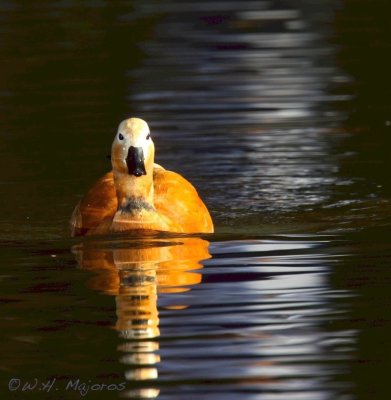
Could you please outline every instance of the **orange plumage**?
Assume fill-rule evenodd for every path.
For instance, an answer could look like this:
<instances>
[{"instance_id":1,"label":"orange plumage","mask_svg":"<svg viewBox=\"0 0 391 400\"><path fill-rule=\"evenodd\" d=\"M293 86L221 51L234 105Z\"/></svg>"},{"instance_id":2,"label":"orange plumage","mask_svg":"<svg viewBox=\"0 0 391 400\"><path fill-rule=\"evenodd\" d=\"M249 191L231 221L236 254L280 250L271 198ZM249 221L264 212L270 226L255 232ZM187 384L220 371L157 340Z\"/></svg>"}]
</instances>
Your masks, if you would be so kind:
<instances>
[{"instance_id":1,"label":"orange plumage","mask_svg":"<svg viewBox=\"0 0 391 400\"><path fill-rule=\"evenodd\" d=\"M97 181L75 208L70 222L72 236L88 234L101 234L120 231L150 230L183 233L210 233L214 231L212 220L208 211L193 185L180 175L174 172L166 170L162 167L154 163L154 145L146 122L137 118L130 118L119 125L118 132L113 142L111 155L112 171L106 174Z\"/></svg>"}]
</instances>

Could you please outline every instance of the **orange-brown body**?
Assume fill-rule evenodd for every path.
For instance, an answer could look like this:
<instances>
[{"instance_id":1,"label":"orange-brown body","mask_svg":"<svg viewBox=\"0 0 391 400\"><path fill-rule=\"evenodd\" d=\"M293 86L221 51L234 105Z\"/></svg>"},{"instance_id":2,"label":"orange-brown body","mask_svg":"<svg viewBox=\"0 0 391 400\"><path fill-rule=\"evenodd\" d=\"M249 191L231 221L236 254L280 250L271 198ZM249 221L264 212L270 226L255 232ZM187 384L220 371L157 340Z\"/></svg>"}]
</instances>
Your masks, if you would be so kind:
<instances>
[{"instance_id":1,"label":"orange-brown body","mask_svg":"<svg viewBox=\"0 0 391 400\"><path fill-rule=\"evenodd\" d=\"M88 234L102 234L112 232L124 231L147 230L183 233L210 233L214 230L212 220L208 211L193 185L180 175L174 172L166 170L154 163L154 147L150 136L148 127L144 121L133 118L121 123L119 129L120 140L114 139L111 155L113 170L100 178L76 207L71 218L71 232L73 236ZM130 152L137 151L141 154L129 156ZM133 146L134 142L140 144L137 148ZM128 143L123 144L127 139Z\"/></svg>"}]
</instances>

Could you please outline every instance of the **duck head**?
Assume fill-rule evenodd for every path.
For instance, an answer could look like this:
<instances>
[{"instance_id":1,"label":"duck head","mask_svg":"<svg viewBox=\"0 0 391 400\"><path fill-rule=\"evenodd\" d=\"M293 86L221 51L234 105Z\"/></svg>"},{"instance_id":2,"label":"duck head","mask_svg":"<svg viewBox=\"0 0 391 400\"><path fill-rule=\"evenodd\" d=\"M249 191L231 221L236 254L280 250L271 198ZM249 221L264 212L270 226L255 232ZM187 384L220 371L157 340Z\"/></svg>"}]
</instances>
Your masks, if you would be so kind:
<instances>
[{"instance_id":1,"label":"duck head","mask_svg":"<svg viewBox=\"0 0 391 400\"><path fill-rule=\"evenodd\" d=\"M148 125L144 120L137 118L130 118L121 122L112 145L111 156L112 167L114 173L126 174L138 178L153 173L154 155L154 146Z\"/></svg>"},{"instance_id":2,"label":"duck head","mask_svg":"<svg viewBox=\"0 0 391 400\"><path fill-rule=\"evenodd\" d=\"M130 118L120 123L112 145L111 156L111 161L119 206L126 207L127 203L138 202L147 203L152 206L153 202L153 179L154 157L154 144L151 137L148 125L144 120L137 118Z\"/></svg>"}]
</instances>

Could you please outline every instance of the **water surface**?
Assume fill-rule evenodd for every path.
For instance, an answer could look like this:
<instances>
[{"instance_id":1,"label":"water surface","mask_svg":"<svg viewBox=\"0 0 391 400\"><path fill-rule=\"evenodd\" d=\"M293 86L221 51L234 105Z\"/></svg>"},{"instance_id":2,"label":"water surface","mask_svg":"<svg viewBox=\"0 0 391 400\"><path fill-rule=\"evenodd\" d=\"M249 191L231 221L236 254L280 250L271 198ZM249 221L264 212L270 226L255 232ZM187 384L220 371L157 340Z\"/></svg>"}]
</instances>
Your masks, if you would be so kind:
<instances>
[{"instance_id":1,"label":"water surface","mask_svg":"<svg viewBox=\"0 0 391 400\"><path fill-rule=\"evenodd\" d=\"M391 128L389 69L389 5L380 1L277 1L162 1L124 2L88 1L83 4L69 0L52 2L40 1L28 5L8 0L0 5L1 31L0 44L2 84L0 88L2 173L0 183L2 213L0 217L1 272L1 398L58 398L259 399L387 399L390 260L390 201L388 136ZM68 238L68 220L74 206L94 180L109 169L107 156L118 121L131 115L148 120L157 149L157 162L186 176L195 184L213 215L217 234L197 237L158 234L103 237L85 240Z\"/></svg>"}]
</instances>

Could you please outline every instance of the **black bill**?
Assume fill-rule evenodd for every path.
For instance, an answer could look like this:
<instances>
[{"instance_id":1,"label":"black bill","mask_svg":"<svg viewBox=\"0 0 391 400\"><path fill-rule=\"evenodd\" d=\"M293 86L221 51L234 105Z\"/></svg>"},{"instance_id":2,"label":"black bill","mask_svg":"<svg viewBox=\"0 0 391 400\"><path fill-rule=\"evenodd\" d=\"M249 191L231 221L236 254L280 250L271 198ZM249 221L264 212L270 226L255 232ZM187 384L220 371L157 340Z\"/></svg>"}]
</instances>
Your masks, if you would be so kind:
<instances>
[{"instance_id":1,"label":"black bill","mask_svg":"<svg viewBox=\"0 0 391 400\"><path fill-rule=\"evenodd\" d=\"M128 150L128 153L126 158L126 162L129 174L134 176L139 177L146 174L145 166L144 161L144 156L142 147L136 147L130 146Z\"/></svg>"}]
</instances>

